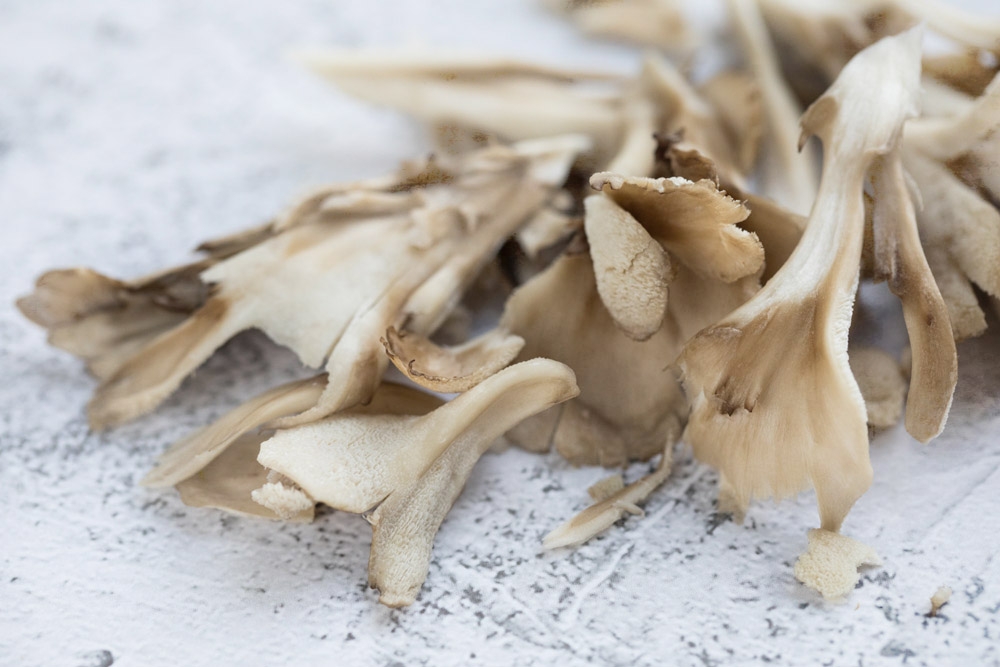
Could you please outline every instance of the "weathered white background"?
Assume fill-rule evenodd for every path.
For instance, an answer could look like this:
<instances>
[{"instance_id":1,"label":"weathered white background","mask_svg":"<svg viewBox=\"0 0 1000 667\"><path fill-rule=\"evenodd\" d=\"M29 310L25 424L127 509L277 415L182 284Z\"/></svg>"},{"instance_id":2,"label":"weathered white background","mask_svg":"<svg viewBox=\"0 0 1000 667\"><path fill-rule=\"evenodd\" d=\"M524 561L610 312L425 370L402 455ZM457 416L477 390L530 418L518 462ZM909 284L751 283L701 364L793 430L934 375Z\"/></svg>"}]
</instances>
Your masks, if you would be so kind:
<instances>
[{"instance_id":1,"label":"weathered white background","mask_svg":"<svg viewBox=\"0 0 1000 667\"><path fill-rule=\"evenodd\" d=\"M871 451L877 479L845 525L845 532L877 548L885 561L844 604L826 604L792 580L791 567L816 519L812 498L754 508L746 527L713 516L714 474L683 454L670 483L649 501L646 519L631 518L579 550L542 554L540 536L586 504L585 487L606 472L571 469L558 458L515 451L484 457L438 536L429 577L417 604L401 612L380 607L365 585L370 528L357 516L325 512L310 526L289 526L183 507L173 492L151 492L135 485L165 445L267 387L302 374L292 357L257 334L246 334L227 346L155 414L112 432L89 434L82 409L94 384L74 358L45 346L42 332L22 319L10 305L48 267L86 265L125 277L184 260L197 241L262 221L315 184L378 174L427 147L419 128L394 114L356 104L300 71L282 57L293 45L451 46L627 71L636 61L630 50L588 42L529 2L268 2L179 0L0 0L0 594L0 666L152 666L378 664L691 664L980 665L1000 662L1000 330L960 347L961 379L948 429L934 445L923 448L898 431L876 438ZM956 591L940 618L923 617L939 584Z\"/></svg>"}]
</instances>

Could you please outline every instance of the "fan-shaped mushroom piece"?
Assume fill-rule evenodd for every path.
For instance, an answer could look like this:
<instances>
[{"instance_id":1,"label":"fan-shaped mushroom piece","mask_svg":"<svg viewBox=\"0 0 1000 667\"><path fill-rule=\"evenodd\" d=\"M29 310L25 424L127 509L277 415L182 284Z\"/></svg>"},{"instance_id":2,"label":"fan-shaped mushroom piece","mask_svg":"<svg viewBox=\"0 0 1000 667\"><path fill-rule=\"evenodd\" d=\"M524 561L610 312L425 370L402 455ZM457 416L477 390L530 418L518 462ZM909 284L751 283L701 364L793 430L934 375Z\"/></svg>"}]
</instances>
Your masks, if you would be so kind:
<instances>
[{"instance_id":1,"label":"fan-shaped mushroom piece","mask_svg":"<svg viewBox=\"0 0 1000 667\"><path fill-rule=\"evenodd\" d=\"M490 260L503 242L552 197L586 140L577 136L525 142L509 147L493 145L461 157L427 161L420 169L405 167L393 182L370 182L365 186L383 189L367 192L332 187L326 194L333 202L315 196L282 222L270 237L213 265L200 276L201 284L211 286L210 295L190 316L155 337L144 336L133 353L104 378L89 407L91 421L95 427L110 426L151 410L177 387L185 377L234 334L251 327L260 328L274 340L293 349L307 366L326 366L331 378L316 407L296 418L300 423L369 399L388 362L378 341L389 326L403 326L417 334L428 334L438 326L485 263ZM44 290L21 305L29 311L46 298Z\"/></svg>"},{"instance_id":2,"label":"fan-shaped mushroom piece","mask_svg":"<svg viewBox=\"0 0 1000 667\"><path fill-rule=\"evenodd\" d=\"M282 477L254 492L254 500L268 504L277 492L298 494L300 498L356 513L369 512L373 533L368 582L380 591L380 602L395 607L412 604L427 574L433 540L442 521L463 488L474 465L499 436L525 418L578 394L573 372L564 365L548 359L536 359L505 368L447 404L421 415L402 415L369 407L342 412L317 422L278 432L260 447L259 462ZM280 512L287 502L282 496L280 506L272 508Z\"/></svg>"},{"instance_id":3,"label":"fan-shaped mushroom piece","mask_svg":"<svg viewBox=\"0 0 1000 667\"><path fill-rule=\"evenodd\" d=\"M692 410L685 436L699 458L718 468L738 507L745 508L752 497L788 496L812 485L816 490L823 529L837 531L853 503L867 490L871 480L865 406L847 361L847 337L858 276L865 220L862 192L871 161L896 147L904 120L915 115L919 92L921 33L917 30L883 40L861 52L846 66L830 90L809 108L802 120L804 135L819 134L825 147L823 175L817 199L800 244L775 276L748 302L689 341L679 361Z\"/></svg>"}]
</instances>

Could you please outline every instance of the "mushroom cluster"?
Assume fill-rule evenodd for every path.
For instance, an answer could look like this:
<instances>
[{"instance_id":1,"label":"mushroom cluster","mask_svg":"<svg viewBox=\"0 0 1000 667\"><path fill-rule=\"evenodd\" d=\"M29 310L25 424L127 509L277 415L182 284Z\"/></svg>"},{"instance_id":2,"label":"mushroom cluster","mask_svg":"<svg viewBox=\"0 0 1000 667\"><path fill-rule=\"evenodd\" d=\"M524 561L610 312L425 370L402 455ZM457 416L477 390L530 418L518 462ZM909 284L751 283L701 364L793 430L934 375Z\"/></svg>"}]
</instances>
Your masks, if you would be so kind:
<instances>
[{"instance_id":1,"label":"mushroom cluster","mask_svg":"<svg viewBox=\"0 0 1000 667\"><path fill-rule=\"evenodd\" d=\"M421 53L307 52L298 60L345 91L425 122L438 146L434 154L383 178L324 187L266 225L200 245L201 260L127 282L86 269L51 270L18 305L25 316L49 330L49 343L82 358L99 383L87 410L93 429L108 428L152 411L229 338L255 327L322 374L264 392L169 448L142 484L177 488L184 503L280 520L311 521L317 503L364 516L373 528L368 580L390 607L413 603L427 576L434 536L481 456L501 439L538 453L554 449L573 464L615 467L659 457L648 475L628 485L617 474L589 489L595 503L544 537L546 549L581 543L614 525L669 479L675 445L682 440L719 475L718 510L742 521L753 500L815 490L820 524L794 569L796 577L828 598L844 597L856 585L858 566L878 564L876 551L839 533L851 508L872 482L868 438L902 419L913 438L927 443L944 429L957 379L956 340L984 332L983 304L1000 298L1000 27L927 0L728 0L729 24L744 57L733 68L692 78L667 57L690 53L699 42L673 0L554 3L588 33L648 48L636 76L565 70L509 60ZM900 302L910 343L901 359L851 340L861 280L884 282ZM958 43L956 52L926 57L921 49L924 27ZM472 330L468 323L493 313L491 325ZM391 363L406 384L383 379Z\"/></svg>"}]
</instances>

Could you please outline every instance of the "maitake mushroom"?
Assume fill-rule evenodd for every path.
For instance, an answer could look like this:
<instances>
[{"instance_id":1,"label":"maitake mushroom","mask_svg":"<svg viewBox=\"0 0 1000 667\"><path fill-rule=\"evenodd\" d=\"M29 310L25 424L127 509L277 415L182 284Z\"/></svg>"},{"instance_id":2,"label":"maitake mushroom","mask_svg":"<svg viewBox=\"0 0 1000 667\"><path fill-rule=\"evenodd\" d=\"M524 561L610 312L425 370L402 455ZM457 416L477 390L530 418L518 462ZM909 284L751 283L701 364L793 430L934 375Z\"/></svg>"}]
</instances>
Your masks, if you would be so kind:
<instances>
[{"instance_id":1,"label":"maitake mushroom","mask_svg":"<svg viewBox=\"0 0 1000 667\"><path fill-rule=\"evenodd\" d=\"M821 518L794 575L829 598L846 596L857 582L857 567L879 563L875 551L839 533L847 514L872 481L869 433L894 426L905 411L906 431L924 443L942 432L958 375L955 340L978 334L986 327L977 287L1000 309L1000 75L1000 25L967 16L934 0L728 0L746 66L693 79L664 55L688 50L692 33L673 0L557 3L583 30L652 47L635 76L569 70L504 59L424 53L305 52L299 59L347 93L406 112L429 126L439 151L386 177L322 188L273 222L199 246L204 256L191 264L126 282L83 269L50 271L18 305L26 316L48 329L50 343L82 358L100 383L88 410L93 428L112 426L152 410L223 343L243 329L258 328L322 374L266 391L172 446L142 484L175 487L188 505L291 521L311 521L317 503L365 516L374 528L368 579L387 606L411 604L428 574L434 537L480 457L501 438L537 452L552 448L573 464L615 467L659 457L648 474L627 485L617 473L590 488L593 504L543 538L546 549L582 543L632 513L671 475L674 445L683 436L699 459L720 470L719 509L741 520L752 499L815 489ZM883 281L900 300L910 345L906 363L849 335L860 280ZM959 52L923 57L919 21L960 44ZM382 382L391 362L410 384ZM815 151L810 134L823 141L822 178ZM455 396L448 402L413 386Z\"/></svg>"}]
</instances>

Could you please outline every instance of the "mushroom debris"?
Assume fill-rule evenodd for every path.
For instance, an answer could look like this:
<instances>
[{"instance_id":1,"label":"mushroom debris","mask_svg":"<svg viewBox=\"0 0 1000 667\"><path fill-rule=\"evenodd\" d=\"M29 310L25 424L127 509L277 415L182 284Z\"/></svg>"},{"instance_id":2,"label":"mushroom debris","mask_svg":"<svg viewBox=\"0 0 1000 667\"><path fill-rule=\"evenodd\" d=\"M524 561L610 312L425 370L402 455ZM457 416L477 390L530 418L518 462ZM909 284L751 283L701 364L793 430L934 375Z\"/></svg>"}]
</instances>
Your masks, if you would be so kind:
<instances>
[{"instance_id":1,"label":"mushroom debris","mask_svg":"<svg viewBox=\"0 0 1000 667\"><path fill-rule=\"evenodd\" d=\"M921 443L935 438L945 425L957 377L956 342L987 327L980 297L1000 298L1000 77L1000 27L927 0L810 1L728 0L729 15L745 64L693 78L668 57L693 52L698 36L672 0L623 0L599 3L554 3L587 32L649 47L635 76L568 70L505 59L434 53L302 52L298 60L350 94L408 113L428 126L438 150L386 177L324 187L265 225L202 244L198 261L138 279L117 280L83 268L47 272L18 304L24 315L49 330L49 343L80 357L99 383L87 411L94 429L114 426L153 410L225 341L244 329L259 328L321 374L264 392L169 448L142 484L175 487L186 504L287 521L312 521L317 504L364 516L373 528L368 580L390 607L413 603L427 577L434 537L477 461L499 440L539 452L553 449L573 464L613 467L650 460L650 473L629 483L616 474L590 488L593 504L543 538L546 549L582 543L630 515L670 476L675 444L682 440L719 473L719 510L741 520L754 499L815 489L820 521L793 570L797 578L830 599L849 594L860 567L880 564L876 550L839 533L852 506L872 483L869 435L899 422ZM851 331L866 315L855 305L859 280L883 282L900 300L910 346L900 357L858 341ZM919 22L959 44L954 53L922 54ZM391 363L408 384L382 381ZM467 321L489 321L470 336Z\"/></svg>"}]
</instances>

